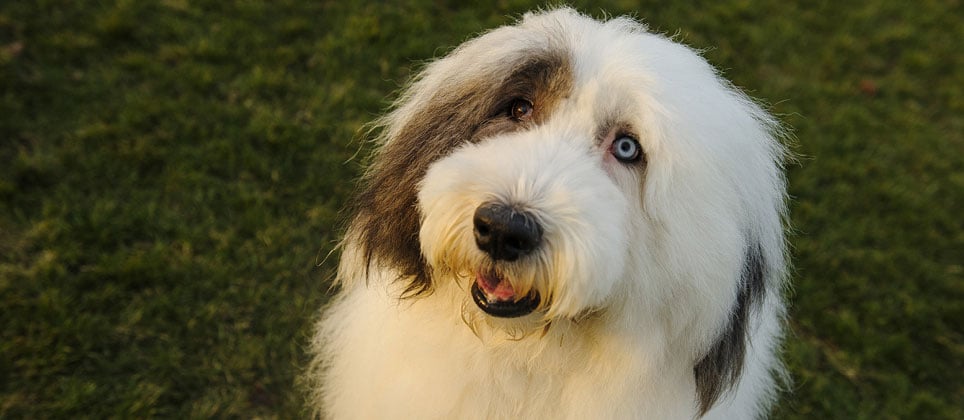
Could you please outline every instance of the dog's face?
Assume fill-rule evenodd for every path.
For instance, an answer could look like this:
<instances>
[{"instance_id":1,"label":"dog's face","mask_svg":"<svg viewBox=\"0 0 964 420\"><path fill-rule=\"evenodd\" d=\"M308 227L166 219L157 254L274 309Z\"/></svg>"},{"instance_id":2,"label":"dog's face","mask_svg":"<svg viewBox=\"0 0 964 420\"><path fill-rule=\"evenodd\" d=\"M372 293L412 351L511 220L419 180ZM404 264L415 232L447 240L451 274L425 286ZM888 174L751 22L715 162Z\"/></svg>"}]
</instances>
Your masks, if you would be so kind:
<instances>
[{"instance_id":1,"label":"dog's face","mask_svg":"<svg viewBox=\"0 0 964 420\"><path fill-rule=\"evenodd\" d=\"M574 315L604 305L625 270L632 232L639 229L629 222L632 214L640 214L647 158L639 139L643 136L643 123L628 111L640 109L631 96L619 94L629 88L618 78L590 80L591 86L582 81L573 57L550 43L539 48L529 46L518 54L520 62L510 63L491 90L484 92L492 97L481 121L470 122L479 127L472 138L458 145L451 153L430 165L418 191L418 203L422 221L419 237L423 254L434 269L463 280L480 309L496 317L524 316L535 310L549 317Z\"/></svg>"},{"instance_id":2,"label":"dog's face","mask_svg":"<svg viewBox=\"0 0 964 420\"><path fill-rule=\"evenodd\" d=\"M699 55L624 18L601 23L566 10L527 16L519 25L500 28L468 42L426 68L383 121L382 144L356 203L356 217L349 233L363 248L368 262L394 268L415 296L448 281L462 286L465 298L490 318L536 317L543 320L574 318L629 302L671 330L699 324L718 331L740 294L749 254L763 248L761 241L781 241L782 178L776 161L782 150L771 138L772 123L760 109L729 87ZM781 254L754 257L781 260Z\"/></svg>"}]
</instances>

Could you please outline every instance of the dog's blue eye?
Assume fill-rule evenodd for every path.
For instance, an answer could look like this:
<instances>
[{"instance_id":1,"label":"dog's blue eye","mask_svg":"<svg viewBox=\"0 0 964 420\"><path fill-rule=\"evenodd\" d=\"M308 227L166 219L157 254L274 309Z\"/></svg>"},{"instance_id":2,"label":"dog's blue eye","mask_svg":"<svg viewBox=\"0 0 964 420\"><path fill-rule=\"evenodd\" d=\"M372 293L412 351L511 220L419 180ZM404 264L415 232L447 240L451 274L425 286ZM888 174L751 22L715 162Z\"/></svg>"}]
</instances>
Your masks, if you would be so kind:
<instances>
[{"instance_id":1,"label":"dog's blue eye","mask_svg":"<svg viewBox=\"0 0 964 420\"><path fill-rule=\"evenodd\" d=\"M616 159L625 163L629 163L637 161L641 155L641 147L636 139L626 136L622 136L613 141L611 149L611 152Z\"/></svg>"}]
</instances>

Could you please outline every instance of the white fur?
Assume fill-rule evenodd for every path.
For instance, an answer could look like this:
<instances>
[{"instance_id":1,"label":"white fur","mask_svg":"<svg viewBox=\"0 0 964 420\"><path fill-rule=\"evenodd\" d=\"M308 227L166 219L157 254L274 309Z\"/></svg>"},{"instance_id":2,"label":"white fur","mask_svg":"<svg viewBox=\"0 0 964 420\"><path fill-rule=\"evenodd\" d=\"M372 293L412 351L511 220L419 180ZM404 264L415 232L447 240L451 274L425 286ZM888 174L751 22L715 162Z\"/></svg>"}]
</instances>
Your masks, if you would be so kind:
<instances>
[{"instance_id":1,"label":"white fur","mask_svg":"<svg viewBox=\"0 0 964 420\"><path fill-rule=\"evenodd\" d=\"M464 144L431 164L418 189L421 252L432 271L432 293L402 300L405 282L391 266L376 261L369 267L358 246L358 234L367 228L353 223L344 242L338 278L342 289L323 313L313 341L312 404L327 416L339 419L599 419L610 418L689 419L699 416L693 368L725 327L736 300L747 248L758 243L766 266L766 300L751 312L746 356L740 381L705 414L706 419L747 419L765 415L774 398L783 307L781 295L786 267L782 220L784 211L783 147L774 139L776 125L766 113L722 79L698 54L623 17L601 23L566 9L526 15L520 24L492 30L429 66L384 121L383 142L391 142L406 121L443 85L466 82L488 71L499 71L498 61L537 49L567 50L572 65L572 89L545 120L529 129ZM517 319L492 318L474 306L468 291L486 257L473 240L472 214L481 203L494 200L515 204L531 212L545 229L544 244L533 257L507 267L517 291L538 290L546 304L533 314ZM596 132L603 120L615 120L635 127L647 161L642 172L615 161Z\"/></svg>"}]
</instances>

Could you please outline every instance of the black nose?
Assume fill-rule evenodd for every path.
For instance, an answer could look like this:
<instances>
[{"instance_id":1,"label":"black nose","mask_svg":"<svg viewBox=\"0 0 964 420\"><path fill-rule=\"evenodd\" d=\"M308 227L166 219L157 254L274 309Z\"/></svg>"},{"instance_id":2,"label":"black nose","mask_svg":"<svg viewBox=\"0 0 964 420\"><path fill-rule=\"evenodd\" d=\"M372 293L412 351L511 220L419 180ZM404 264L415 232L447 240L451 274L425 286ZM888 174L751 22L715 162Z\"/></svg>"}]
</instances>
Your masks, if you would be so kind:
<instances>
[{"instance_id":1,"label":"black nose","mask_svg":"<svg viewBox=\"0 0 964 420\"><path fill-rule=\"evenodd\" d=\"M533 251L541 243L542 229L531 214L523 211L519 211L501 203L485 203L478 207L474 215L474 233L477 246L495 260L513 261Z\"/></svg>"}]
</instances>

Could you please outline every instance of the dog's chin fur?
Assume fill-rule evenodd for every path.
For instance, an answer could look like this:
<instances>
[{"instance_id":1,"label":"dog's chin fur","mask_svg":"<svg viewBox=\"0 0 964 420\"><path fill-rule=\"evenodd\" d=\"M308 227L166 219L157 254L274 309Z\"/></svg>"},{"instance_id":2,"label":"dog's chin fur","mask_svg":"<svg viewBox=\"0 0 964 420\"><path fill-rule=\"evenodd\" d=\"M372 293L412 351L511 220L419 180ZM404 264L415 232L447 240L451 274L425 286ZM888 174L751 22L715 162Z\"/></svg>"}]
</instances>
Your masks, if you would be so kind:
<instances>
[{"instance_id":1,"label":"dog's chin fur","mask_svg":"<svg viewBox=\"0 0 964 420\"><path fill-rule=\"evenodd\" d=\"M783 317L785 186L778 126L768 114L720 77L697 53L624 17L600 22L566 8L526 15L521 22L486 33L427 66L380 121L379 146L352 207L337 277L341 290L322 314L312 342L313 361L305 376L316 413L333 418L557 418L748 419L765 415L777 392L782 370L777 355ZM491 202L528 216L539 228L539 245L516 259L493 257L478 244L472 215ZM493 316L473 300L473 285L494 283L507 302L532 298L533 305L507 317ZM639 156L621 155L614 145L630 141L643 151Z\"/></svg>"}]
</instances>

